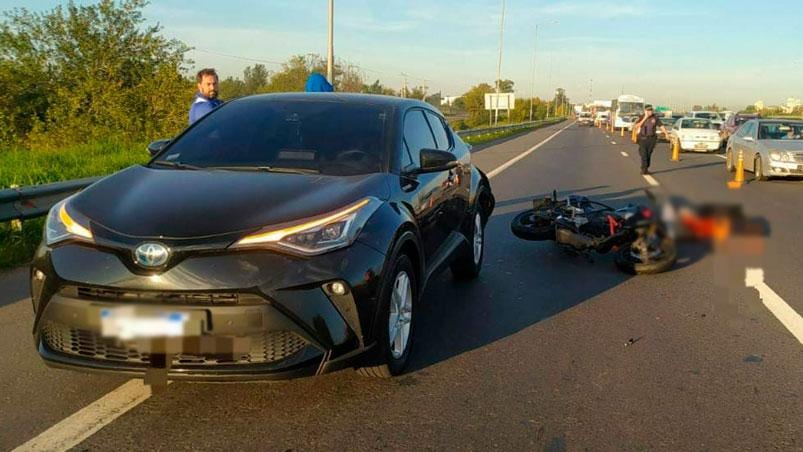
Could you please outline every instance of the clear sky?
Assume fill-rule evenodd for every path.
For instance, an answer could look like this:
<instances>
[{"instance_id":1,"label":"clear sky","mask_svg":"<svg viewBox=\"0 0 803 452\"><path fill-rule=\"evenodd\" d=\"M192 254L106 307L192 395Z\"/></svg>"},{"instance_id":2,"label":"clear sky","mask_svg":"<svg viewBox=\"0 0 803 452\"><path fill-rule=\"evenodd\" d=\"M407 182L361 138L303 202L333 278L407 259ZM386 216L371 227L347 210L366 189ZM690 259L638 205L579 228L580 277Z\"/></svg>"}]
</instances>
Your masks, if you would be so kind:
<instances>
[{"instance_id":1,"label":"clear sky","mask_svg":"<svg viewBox=\"0 0 803 452\"><path fill-rule=\"evenodd\" d=\"M549 96L557 86L564 87L573 101L588 101L593 86L593 98L610 99L623 92L645 96L649 102L685 107L715 102L737 109L760 99L768 105L784 103L787 97L803 97L803 3L799 0L678 0L656 1L630 0L506 0L502 77L512 79L520 96L530 95L535 54L535 94ZM429 86L429 92L440 91L445 95L458 95L476 83L495 80L499 37L500 0L335 0L335 56L363 68L366 79L380 79L384 84L400 88L403 72L411 75L410 83ZM224 75L239 75L250 59L279 63L296 54L326 54L327 0L230 0L211 2L172 0L155 0L144 10L148 20L162 24L165 35L179 39L196 49L189 54L198 67L214 66ZM62 2L47 0L0 0L0 9L24 7L34 10L48 9ZM278 64L266 63L269 69L278 69ZM536 40L535 25L541 24Z\"/></svg>"}]
</instances>

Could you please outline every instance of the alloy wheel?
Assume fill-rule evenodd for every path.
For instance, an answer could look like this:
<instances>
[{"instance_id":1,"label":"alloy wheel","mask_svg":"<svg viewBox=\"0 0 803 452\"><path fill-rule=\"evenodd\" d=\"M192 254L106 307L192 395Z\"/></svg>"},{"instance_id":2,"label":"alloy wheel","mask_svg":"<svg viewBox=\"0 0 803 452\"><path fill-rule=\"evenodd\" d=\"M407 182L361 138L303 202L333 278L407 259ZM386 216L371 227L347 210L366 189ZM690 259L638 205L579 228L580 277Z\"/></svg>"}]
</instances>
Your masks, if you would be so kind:
<instances>
[{"instance_id":1,"label":"alloy wheel","mask_svg":"<svg viewBox=\"0 0 803 452\"><path fill-rule=\"evenodd\" d=\"M398 273L394 282L391 298L388 325L388 334L390 349L393 356L396 359L400 358L406 350L409 342L412 316L412 302L413 298L411 281L409 275L403 271Z\"/></svg>"},{"instance_id":2,"label":"alloy wheel","mask_svg":"<svg viewBox=\"0 0 803 452\"><path fill-rule=\"evenodd\" d=\"M474 222L473 247L473 254L474 264L478 265L482 256L483 248L483 244L484 236L483 238L482 219L480 213L476 213Z\"/></svg>"}]
</instances>

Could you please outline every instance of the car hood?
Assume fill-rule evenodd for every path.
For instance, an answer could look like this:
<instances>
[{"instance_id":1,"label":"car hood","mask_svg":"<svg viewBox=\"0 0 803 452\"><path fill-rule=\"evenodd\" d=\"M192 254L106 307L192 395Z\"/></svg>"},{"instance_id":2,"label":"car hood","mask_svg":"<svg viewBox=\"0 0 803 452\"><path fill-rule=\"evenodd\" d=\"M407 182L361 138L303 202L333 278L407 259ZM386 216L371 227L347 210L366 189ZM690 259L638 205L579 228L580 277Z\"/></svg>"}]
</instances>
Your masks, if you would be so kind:
<instances>
[{"instance_id":1,"label":"car hood","mask_svg":"<svg viewBox=\"0 0 803 452\"><path fill-rule=\"evenodd\" d=\"M766 148L771 150L786 151L803 151L803 140L762 140Z\"/></svg>"},{"instance_id":2,"label":"car hood","mask_svg":"<svg viewBox=\"0 0 803 452\"><path fill-rule=\"evenodd\" d=\"M332 211L371 195L385 201L389 195L388 174L374 174L344 177L254 172L207 170L184 170L162 169L134 166L103 179L84 190L70 201L70 206L96 223L119 234L135 237L196 238L253 230L266 226L297 220Z\"/></svg>"}]
</instances>

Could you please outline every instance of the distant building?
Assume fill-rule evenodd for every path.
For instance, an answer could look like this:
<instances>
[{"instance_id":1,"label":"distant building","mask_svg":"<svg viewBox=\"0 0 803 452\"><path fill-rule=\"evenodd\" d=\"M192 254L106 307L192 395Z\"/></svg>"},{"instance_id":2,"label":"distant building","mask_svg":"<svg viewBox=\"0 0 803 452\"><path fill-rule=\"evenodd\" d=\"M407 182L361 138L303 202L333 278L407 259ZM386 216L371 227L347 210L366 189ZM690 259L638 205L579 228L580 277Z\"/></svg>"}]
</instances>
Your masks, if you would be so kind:
<instances>
[{"instance_id":1,"label":"distant building","mask_svg":"<svg viewBox=\"0 0 803 452\"><path fill-rule=\"evenodd\" d=\"M443 106L448 105L449 107L453 106L454 102L462 96L444 96L441 98L440 105Z\"/></svg>"},{"instance_id":2,"label":"distant building","mask_svg":"<svg viewBox=\"0 0 803 452\"><path fill-rule=\"evenodd\" d=\"M790 114L794 112L798 108L801 106L801 99L797 98L789 97L791 98L787 98L786 103L782 108L785 113Z\"/></svg>"},{"instance_id":3,"label":"distant building","mask_svg":"<svg viewBox=\"0 0 803 452\"><path fill-rule=\"evenodd\" d=\"M765 106L764 101L760 100L754 103L754 106L757 111L760 111L765 109Z\"/></svg>"}]
</instances>

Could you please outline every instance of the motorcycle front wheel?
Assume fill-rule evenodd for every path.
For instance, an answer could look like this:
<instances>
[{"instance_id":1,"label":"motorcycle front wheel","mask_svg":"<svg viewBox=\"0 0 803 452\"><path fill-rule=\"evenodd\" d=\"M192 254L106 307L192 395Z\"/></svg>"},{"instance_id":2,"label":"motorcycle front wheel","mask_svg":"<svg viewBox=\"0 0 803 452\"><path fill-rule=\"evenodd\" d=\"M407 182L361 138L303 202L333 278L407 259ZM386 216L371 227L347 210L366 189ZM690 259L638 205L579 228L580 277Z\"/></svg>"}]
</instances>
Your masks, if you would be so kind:
<instances>
[{"instance_id":1,"label":"motorcycle front wheel","mask_svg":"<svg viewBox=\"0 0 803 452\"><path fill-rule=\"evenodd\" d=\"M659 249L656 253L645 259L641 257L638 253L634 252L631 244L624 245L617 252L615 258L615 262L618 268L627 273L639 275L642 274L655 274L667 271L674 265L677 259L677 251L674 239L667 237L663 237Z\"/></svg>"}]
</instances>

